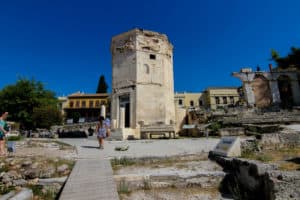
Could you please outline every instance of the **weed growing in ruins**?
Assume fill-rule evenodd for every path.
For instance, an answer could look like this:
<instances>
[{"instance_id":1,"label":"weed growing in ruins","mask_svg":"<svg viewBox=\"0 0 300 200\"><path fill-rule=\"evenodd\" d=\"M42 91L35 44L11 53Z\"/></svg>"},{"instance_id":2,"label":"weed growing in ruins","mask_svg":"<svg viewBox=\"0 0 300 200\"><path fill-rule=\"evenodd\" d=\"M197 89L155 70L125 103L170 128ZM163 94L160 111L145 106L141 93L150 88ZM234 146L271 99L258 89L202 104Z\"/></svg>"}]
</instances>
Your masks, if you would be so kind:
<instances>
[{"instance_id":1,"label":"weed growing in ruins","mask_svg":"<svg viewBox=\"0 0 300 200\"><path fill-rule=\"evenodd\" d=\"M0 186L0 195L6 194L7 193L15 189L13 188L15 187L10 186L12 187L8 187L2 184Z\"/></svg>"},{"instance_id":2,"label":"weed growing in ruins","mask_svg":"<svg viewBox=\"0 0 300 200\"><path fill-rule=\"evenodd\" d=\"M111 163L112 167L114 170L121 166L127 166L134 165L136 163L135 160L125 157L121 157L123 158L115 158L111 160Z\"/></svg>"},{"instance_id":3,"label":"weed growing in ruins","mask_svg":"<svg viewBox=\"0 0 300 200\"><path fill-rule=\"evenodd\" d=\"M19 141L23 139L24 138L20 135L16 136L9 136L5 139L8 141Z\"/></svg>"},{"instance_id":4,"label":"weed growing in ruins","mask_svg":"<svg viewBox=\"0 0 300 200\"><path fill-rule=\"evenodd\" d=\"M28 185L29 188L33 190L32 191L35 197L36 196L37 196L42 199L55 199L56 197L56 191L53 189L47 188L49 189L44 189L44 187L39 185Z\"/></svg>"},{"instance_id":5,"label":"weed growing in ruins","mask_svg":"<svg viewBox=\"0 0 300 200\"><path fill-rule=\"evenodd\" d=\"M151 188L151 183L149 179L148 178L144 178L143 183L143 189L146 190L150 190Z\"/></svg>"},{"instance_id":6,"label":"weed growing in ruins","mask_svg":"<svg viewBox=\"0 0 300 200\"><path fill-rule=\"evenodd\" d=\"M219 122L214 122L210 125L209 126L210 130L211 129L214 134L216 134L219 130L220 129L222 128L222 124Z\"/></svg>"},{"instance_id":7,"label":"weed growing in ruins","mask_svg":"<svg viewBox=\"0 0 300 200\"><path fill-rule=\"evenodd\" d=\"M121 194L129 194L130 192L128 185L128 184L124 179L120 181L118 188L118 193Z\"/></svg>"}]
</instances>

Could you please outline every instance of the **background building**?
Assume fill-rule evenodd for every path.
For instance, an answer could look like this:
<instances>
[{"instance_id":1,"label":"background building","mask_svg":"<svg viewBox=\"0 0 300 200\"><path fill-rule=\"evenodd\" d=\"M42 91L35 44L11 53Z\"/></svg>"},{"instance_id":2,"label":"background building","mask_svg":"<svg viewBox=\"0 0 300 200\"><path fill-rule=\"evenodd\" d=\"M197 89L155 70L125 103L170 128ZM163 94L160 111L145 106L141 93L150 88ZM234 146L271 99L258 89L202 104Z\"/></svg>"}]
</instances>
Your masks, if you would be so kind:
<instances>
[{"instance_id":1,"label":"background building","mask_svg":"<svg viewBox=\"0 0 300 200\"><path fill-rule=\"evenodd\" d=\"M240 99L239 93L237 87L209 87L211 88L207 88L203 93L203 96L205 107L213 110L219 108L231 106L235 106L236 104Z\"/></svg>"},{"instance_id":2,"label":"background building","mask_svg":"<svg viewBox=\"0 0 300 200\"><path fill-rule=\"evenodd\" d=\"M58 108L60 111L63 117L64 115L65 117L65 109L64 111L65 107L66 109L67 103L68 98L64 96L60 97L58 97Z\"/></svg>"},{"instance_id":3,"label":"background building","mask_svg":"<svg viewBox=\"0 0 300 200\"><path fill-rule=\"evenodd\" d=\"M80 118L84 118L84 122L96 121L101 114L101 108L105 108L105 112L106 116L110 116L109 109L109 95L108 93L102 94L86 94L78 92L70 95L67 97L67 101L63 104L63 109L65 113L65 118L68 119L74 119L74 123L75 122Z\"/></svg>"},{"instance_id":4,"label":"background building","mask_svg":"<svg viewBox=\"0 0 300 200\"><path fill-rule=\"evenodd\" d=\"M175 105L176 107L187 108L198 108L204 106L204 102L202 93L194 93L180 92L176 92L174 96Z\"/></svg>"}]
</instances>

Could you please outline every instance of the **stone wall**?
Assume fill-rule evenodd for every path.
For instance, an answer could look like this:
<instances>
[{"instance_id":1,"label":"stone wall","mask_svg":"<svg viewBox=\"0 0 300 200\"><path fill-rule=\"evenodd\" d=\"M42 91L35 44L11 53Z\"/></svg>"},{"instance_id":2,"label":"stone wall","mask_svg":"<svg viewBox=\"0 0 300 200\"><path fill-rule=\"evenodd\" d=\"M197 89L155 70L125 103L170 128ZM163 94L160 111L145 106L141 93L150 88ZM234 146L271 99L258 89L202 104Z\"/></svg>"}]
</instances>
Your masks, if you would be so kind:
<instances>
[{"instance_id":1,"label":"stone wall","mask_svg":"<svg viewBox=\"0 0 300 200\"><path fill-rule=\"evenodd\" d=\"M292 133L281 133L263 134L261 136L260 145L265 148L268 149L280 148L285 147L290 147L288 148L295 147L300 147L300 133L294 132L290 132Z\"/></svg>"}]
</instances>

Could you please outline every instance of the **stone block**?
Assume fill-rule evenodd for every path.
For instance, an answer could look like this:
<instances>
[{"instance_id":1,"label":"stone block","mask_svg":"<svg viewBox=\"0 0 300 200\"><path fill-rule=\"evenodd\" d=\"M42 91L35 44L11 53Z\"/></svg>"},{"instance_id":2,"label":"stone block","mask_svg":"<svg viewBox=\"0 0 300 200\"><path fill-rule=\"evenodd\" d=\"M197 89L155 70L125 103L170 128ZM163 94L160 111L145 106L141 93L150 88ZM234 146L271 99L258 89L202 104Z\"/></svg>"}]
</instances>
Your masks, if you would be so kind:
<instances>
[{"instance_id":1,"label":"stone block","mask_svg":"<svg viewBox=\"0 0 300 200\"><path fill-rule=\"evenodd\" d=\"M238 136L245 135L245 129L242 127L234 127L232 128L224 128L220 129L220 135L223 136Z\"/></svg>"},{"instance_id":2,"label":"stone block","mask_svg":"<svg viewBox=\"0 0 300 200\"><path fill-rule=\"evenodd\" d=\"M232 137L226 136L228 137L222 137L220 141L217 145L212 152L213 154L228 157L237 157L241 156L241 147L240 138L238 137Z\"/></svg>"}]
</instances>

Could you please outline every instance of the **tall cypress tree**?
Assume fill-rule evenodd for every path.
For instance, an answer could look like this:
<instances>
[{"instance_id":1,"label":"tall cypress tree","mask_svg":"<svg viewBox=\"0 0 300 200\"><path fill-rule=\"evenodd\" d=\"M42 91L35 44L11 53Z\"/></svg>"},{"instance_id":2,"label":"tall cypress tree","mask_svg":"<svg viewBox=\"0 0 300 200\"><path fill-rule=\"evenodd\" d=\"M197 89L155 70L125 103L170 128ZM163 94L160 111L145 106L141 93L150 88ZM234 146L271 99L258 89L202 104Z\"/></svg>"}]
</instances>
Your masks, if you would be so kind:
<instances>
[{"instance_id":1,"label":"tall cypress tree","mask_svg":"<svg viewBox=\"0 0 300 200\"><path fill-rule=\"evenodd\" d=\"M104 75L101 75L98 82L98 85L96 93L107 93L108 86L106 82L105 83L105 79Z\"/></svg>"}]
</instances>

